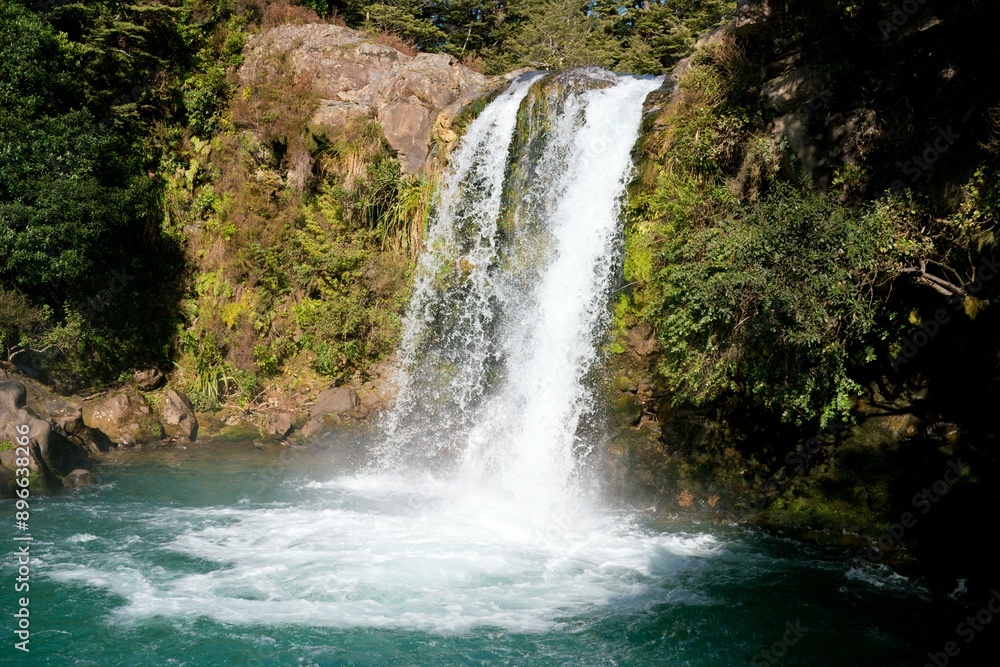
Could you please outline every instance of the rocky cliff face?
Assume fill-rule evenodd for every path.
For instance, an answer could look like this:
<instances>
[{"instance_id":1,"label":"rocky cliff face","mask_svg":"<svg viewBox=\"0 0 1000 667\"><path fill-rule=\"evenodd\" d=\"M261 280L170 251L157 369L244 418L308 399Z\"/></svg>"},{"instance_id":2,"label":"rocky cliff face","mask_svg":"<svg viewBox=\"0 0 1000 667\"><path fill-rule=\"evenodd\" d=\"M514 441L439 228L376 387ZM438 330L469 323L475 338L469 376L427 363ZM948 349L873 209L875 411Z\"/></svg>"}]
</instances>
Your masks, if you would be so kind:
<instances>
[{"instance_id":1,"label":"rocky cliff face","mask_svg":"<svg viewBox=\"0 0 1000 667\"><path fill-rule=\"evenodd\" d=\"M397 152L405 173L419 173L427 167L435 138L449 144L458 138L451 128L452 121L467 104L485 96L506 82L505 77L487 77L463 66L449 55L422 53L412 56L376 41L365 33L334 25L311 24L280 26L251 37L245 51L245 61L240 73L241 83L249 85L275 67L290 69L297 77L309 80L312 91L319 99L319 107L312 120L318 126L337 127L358 116L371 116L378 120L388 142Z\"/></svg>"}]
</instances>

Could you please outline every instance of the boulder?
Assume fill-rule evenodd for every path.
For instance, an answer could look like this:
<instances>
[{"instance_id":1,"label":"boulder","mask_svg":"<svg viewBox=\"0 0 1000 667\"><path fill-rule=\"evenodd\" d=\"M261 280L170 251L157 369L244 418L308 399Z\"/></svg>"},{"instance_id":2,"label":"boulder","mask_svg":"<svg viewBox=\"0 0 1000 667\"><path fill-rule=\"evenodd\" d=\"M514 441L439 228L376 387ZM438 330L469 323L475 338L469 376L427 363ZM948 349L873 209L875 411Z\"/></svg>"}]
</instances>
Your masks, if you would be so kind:
<instances>
[{"instance_id":1,"label":"boulder","mask_svg":"<svg viewBox=\"0 0 1000 667\"><path fill-rule=\"evenodd\" d=\"M276 411L268 414L265 421L264 429L264 433L269 436L279 439L283 439L293 430L293 419L291 413L284 411Z\"/></svg>"},{"instance_id":2,"label":"boulder","mask_svg":"<svg viewBox=\"0 0 1000 667\"><path fill-rule=\"evenodd\" d=\"M196 412L195 415L198 425L198 431L202 438L212 438L218 436L222 430L226 425L224 421L218 418L215 414L202 412Z\"/></svg>"},{"instance_id":3,"label":"boulder","mask_svg":"<svg viewBox=\"0 0 1000 667\"><path fill-rule=\"evenodd\" d=\"M38 474L39 482L44 486L58 486L59 482L55 474L62 474L87 462L89 458L84 448L68 439L66 433L45 413L40 413L29 404L29 391L25 383L17 380L0 380L0 441L15 445L26 427L29 440L27 469ZM16 467L15 460L18 456L15 448L11 447L0 452L0 464L11 469ZM40 401L37 396L30 396L35 404L57 401L54 396L47 401Z\"/></svg>"},{"instance_id":4,"label":"boulder","mask_svg":"<svg viewBox=\"0 0 1000 667\"><path fill-rule=\"evenodd\" d=\"M389 144L397 153L405 173L421 173L428 164L436 128L450 129L449 118L456 117L463 107L506 83L506 77L487 77L461 65L454 57L444 54L419 53L412 56L376 41L366 33L335 25L306 24L302 25L282 25L249 37L244 51L245 57L239 75L242 84L251 86L269 76L277 65L289 69L301 80L308 81L313 92L319 99L319 107L312 120L315 126L339 127L352 118L370 116L378 121Z\"/></svg>"},{"instance_id":5,"label":"boulder","mask_svg":"<svg viewBox=\"0 0 1000 667\"><path fill-rule=\"evenodd\" d=\"M75 469L63 477L63 485L67 488L83 488L97 485L99 481L98 477L86 469Z\"/></svg>"},{"instance_id":6,"label":"boulder","mask_svg":"<svg viewBox=\"0 0 1000 667\"><path fill-rule=\"evenodd\" d=\"M148 403L135 389L127 388L107 394L100 398L86 403L83 409L83 418L86 426L102 431L116 445L132 446L160 439L164 436L163 426L153 413Z\"/></svg>"},{"instance_id":7,"label":"boulder","mask_svg":"<svg viewBox=\"0 0 1000 667\"><path fill-rule=\"evenodd\" d=\"M197 439L199 425L191 403L186 395L171 388L165 392L160 412L160 417L164 430L169 437L180 438L193 442Z\"/></svg>"},{"instance_id":8,"label":"boulder","mask_svg":"<svg viewBox=\"0 0 1000 667\"><path fill-rule=\"evenodd\" d=\"M761 90L761 96L766 107L781 113L788 113L812 101L822 97L826 92L827 78L823 71L812 67L800 67L772 79L764 83Z\"/></svg>"},{"instance_id":9,"label":"boulder","mask_svg":"<svg viewBox=\"0 0 1000 667\"><path fill-rule=\"evenodd\" d=\"M358 404L357 394L352 387L343 386L330 388L320 393L310 411L310 417L322 416L330 414L342 414L354 410Z\"/></svg>"},{"instance_id":10,"label":"boulder","mask_svg":"<svg viewBox=\"0 0 1000 667\"><path fill-rule=\"evenodd\" d=\"M318 438L328 432L333 425L340 424L345 419L361 419L368 415L368 409L359 404L358 395L352 387L343 386L330 388L320 393L315 403L310 409L308 421L301 427L301 435L307 438Z\"/></svg>"},{"instance_id":11,"label":"boulder","mask_svg":"<svg viewBox=\"0 0 1000 667\"><path fill-rule=\"evenodd\" d=\"M139 370L134 373L134 380L137 387L140 391L153 391L163 386L166 382L166 377L159 369L153 368L154 369Z\"/></svg>"},{"instance_id":12,"label":"boulder","mask_svg":"<svg viewBox=\"0 0 1000 667\"><path fill-rule=\"evenodd\" d=\"M16 418L20 410L25 406L27 398L27 393L26 388L22 383L15 381L2 381L0 384L0 422L5 423L10 421Z\"/></svg>"},{"instance_id":13,"label":"boulder","mask_svg":"<svg viewBox=\"0 0 1000 667\"><path fill-rule=\"evenodd\" d=\"M82 416L82 400L75 398L65 398L54 393L36 380L22 377L19 381L24 385L27 391L27 407L36 414L41 416L52 424L58 434L68 439L73 447L83 450L81 459L68 470L83 464L86 460L86 452L98 454L109 449L111 444L103 434L88 427L84 424Z\"/></svg>"}]
</instances>

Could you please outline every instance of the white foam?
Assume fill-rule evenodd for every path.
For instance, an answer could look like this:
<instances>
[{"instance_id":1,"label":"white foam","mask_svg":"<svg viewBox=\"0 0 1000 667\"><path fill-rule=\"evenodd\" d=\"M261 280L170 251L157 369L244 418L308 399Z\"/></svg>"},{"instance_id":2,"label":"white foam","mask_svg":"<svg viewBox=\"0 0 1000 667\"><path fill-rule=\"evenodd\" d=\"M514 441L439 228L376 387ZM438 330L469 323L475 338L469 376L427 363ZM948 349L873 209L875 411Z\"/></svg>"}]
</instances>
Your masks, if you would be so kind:
<instances>
[{"instance_id":1,"label":"white foam","mask_svg":"<svg viewBox=\"0 0 1000 667\"><path fill-rule=\"evenodd\" d=\"M596 612L629 613L657 604L712 604L711 598L685 587L683 575L725 552L710 534L660 534L642 528L628 515L603 510L576 485L580 449L579 426L592 401L586 375L597 357L595 340L607 326L609 288L621 244L620 205L632 168L631 149L638 135L644 97L661 82L590 70L561 74L529 98L540 77L517 80L471 123L443 184L404 329L399 400L384 426L385 437L376 449L380 473L299 484L297 504L255 505L252 499L227 508L167 508L147 517L152 536L134 556L126 545L99 560L82 548L49 564L53 578L108 590L126 599L115 619L126 624L157 616L212 619L229 624L301 624L338 627L396 627L452 634L483 626L538 633ZM446 478L428 473L450 457L455 469ZM175 565L178 554L197 561L199 566Z\"/></svg>"},{"instance_id":2,"label":"white foam","mask_svg":"<svg viewBox=\"0 0 1000 667\"><path fill-rule=\"evenodd\" d=\"M676 578L722 553L722 544L706 534L655 534L635 525L627 515L611 513L576 514L554 523L538 523L500 507L458 506L442 482L436 495L418 497L419 502L390 505L369 494L389 483L391 478L348 477L330 481L331 487L360 489L302 507L170 508L158 513L158 529L177 535L137 556L126 543L112 553L92 554L78 541L76 550L60 551L45 568L52 579L106 590L125 599L113 621L132 624L152 617L189 618L205 617L231 624L287 623L335 627L396 627L452 634L484 626L523 632L539 632L555 628L574 616L603 609L621 614L661 603L706 604L712 601L682 586ZM195 572L167 568L156 563L173 552L206 563Z\"/></svg>"}]
</instances>

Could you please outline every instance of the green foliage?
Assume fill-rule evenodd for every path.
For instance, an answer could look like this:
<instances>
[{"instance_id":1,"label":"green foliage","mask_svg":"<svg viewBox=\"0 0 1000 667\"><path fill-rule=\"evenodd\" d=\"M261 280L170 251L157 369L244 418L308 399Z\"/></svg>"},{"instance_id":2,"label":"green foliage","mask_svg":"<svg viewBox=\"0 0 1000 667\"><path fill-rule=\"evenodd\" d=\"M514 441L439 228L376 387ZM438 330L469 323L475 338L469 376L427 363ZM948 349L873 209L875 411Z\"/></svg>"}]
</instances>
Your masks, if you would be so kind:
<instances>
[{"instance_id":1,"label":"green foliage","mask_svg":"<svg viewBox=\"0 0 1000 667\"><path fill-rule=\"evenodd\" d=\"M302 0L324 17L334 12L350 26L392 33L415 45L420 51L445 52L469 62L482 62L488 73L501 73L517 67L557 68L591 64L610 66L620 71L659 75L693 50L696 39L712 30L735 11L735 3L727 0L657 0L649 3L591 2L584 0L513 0L501 3L478 0L387 0L371 3L355 0Z\"/></svg>"},{"instance_id":2,"label":"green foliage","mask_svg":"<svg viewBox=\"0 0 1000 667\"><path fill-rule=\"evenodd\" d=\"M245 16L234 15L216 25L210 41L201 48L194 57L194 68L183 84L183 104L190 129L198 136L210 136L218 129L221 114L226 107L233 90L228 75L242 64L242 51L246 41L246 31Z\"/></svg>"},{"instance_id":3,"label":"green foliage","mask_svg":"<svg viewBox=\"0 0 1000 667\"><path fill-rule=\"evenodd\" d=\"M590 3L585 0L525 0L518 4L524 14L524 22L520 30L510 39L509 48L518 54L520 63L537 69L560 69L583 65L594 65L609 66L616 60L618 44L605 32L603 22L598 16L588 11Z\"/></svg>"},{"instance_id":4,"label":"green foliage","mask_svg":"<svg viewBox=\"0 0 1000 667\"><path fill-rule=\"evenodd\" d=\"M625 7L616 2L596 2L595 9L602 14L610 24L606 31L619 37L625 45L623 58L618 65L619 70L640 73L660 73L693 51L696 40L718 26L735 11L735 3L719 0L706 0L699 2L691 2L687 0L665 0L661 2L643 3Z\"/></svg>"},{"instance_id":5,"label":"green foliage","mask_svg":"<svg viewBox=\"0 0 1000 667\"><path fill-rule=\"evenodd\" d=\"M115 114L108 117L108 125L96 119L107 107L88 105L88 98L97 94L71 85L76 48L36 16L5 0L0 5L0 135L0 280L16 284L33 294L81 295L90 293L102 278L107 266L122 266L137 249L146 231L146 218L152 211L152 187L143 169L142 152L127 131L114 129ZM120 105L109 108L112 114L123 112Z\"/></svg>"},{"instance_id":6,"label":"green foliage","mask_svg":"<svg viewBox=\"0 0 1000 667\"><path fill-rule=\"evenodd\" d=\"M309 125L317 101L282 68L251 83L231 99L223 114L235 122L220 128L209 150L192 140L190 168L180 162L169 184L178 204L177 217L201 227L202 233L190 237L197 268L182 337L187 351L181 362L182 372L202 409L214 408L235 397L238 403L252 398L255 387L308 364L315 372L340 381L363 371L395 349L405 292L405 276L421 245L432 181L403 175L376 122L361 118L341 128L314 128ZM306 175L297 188L286 175L293 163Z\"/></svg>"},{"instance_id":7,"label":"green foliage","mask_svg":"<svg viewBox=\"0 0 1000 667\"><path fill-rule=\"evenodd\" d=\"M661 369L671 389L696 402L711 400L730 390L746 394L790 420L844 418L859 387L851 377L851 369L875 360L875 349L885 332L879 319L884 303L875 290L896 269L902 248L895 243L896 219L887 206L856 213L829 197L806 194L781 185L773 194L715 226L690 231L666 249L656 281L660 289L654 319L664 348Z\"/></svg>"},{"instance_id":8,"label":"green foliage","mask_svg":"<svg viewBox=\"0 0 1000 667\"><path fill-rule=\"evenodd\" d=\"M168 347L164 335L170 315L170 286L179 264L176 241L159 233L159 189L153 176L161 147L153 140L154 130L170 116L178 71L188 66L190 38L185 10L163 4L102 2L41 4L0 1L0 285L14 287L51 314L44 337L36 335L32 346L53 348L48 360L54 369L81 375L116 377L123 366L163 359ZM128 274L126 285L115 280Z\"/></svg>"},{"instance_id":9,"label":"green foliage","mask_svg":"<svg viewBox=\"0 0 1000 667\"><path fill-rule=\"evenodd\" d=\"M45 309L32 305L29 299L22 293L17 290L9 290L0 286L0 347L7 357L14 348L25 348L31 346L33 339L46 323L48 318Z\"/></svg>"},{"instance_id":10,"label":"green foliage","mask_svg":"<svg viewBox=\"0 0 1000 667\"><path fill-rule=\"evenodd\" d=\"M193 406L200 411L212 411L218 409L222 398L228 393L230 386L237 384L232 367L226 363L223 353L213 335L205 335L199 339L189 333L184 333L181 338L182 350L193 357L193 375L186 389Z\"/></svg>"},{"instance_id":11,"label":"green foliage","mask_svg":"<svg viewBox=\"0 0 1000 667\"><path fill-rule=\"evenodd\" d=\"M365 366L367 360L383 358L394 348L398 331L398 313L402 304L399 289L400 274L388 273L394 263L389 255L375 253L374 240L387 232L378 224L349 234L338 216L339 209L330 193L321 193L304 208L304 225L294 236L301 258L295 269L310 295L293 308L294 322L303 333L302 346L315 354L314 368L320 373L335 379L342 379ZM381 287L368 278L375 269L393 282ZM377 185L372 185L375 192L381 188Z\"/></svg>"},{"instance_id":12,"label":"green foliage","mask_svg":"<svg viewBox=\"0 0 1000 667\"><path fill-rule=\"evenodd\" d=\"M826 195L805 192L781 181L779 153L756 101L745 94L761 84L753 63L732 40L725 39L697 53L679 85L681 91L656 122L663 130L646 136L640 177L633 188L626 231L625 277L631 287L628 311L654 325L662 350L659 372L676 401L703 404L737 394L788 422L846 420L863 379L878 373L897 345L906 312L922 312L925 302L893 286L929 266L959 289L972 283L974 258L995 244L996 174L986 166L973 173L944 215L931 199L906 192L856 200L868 176L864 165L848 164L832 182L839 192ZM970 317L983 306L979 297L965 298ZM941 301L930 301L927 308L941 308Z\"/></svg>"},{"instance_id":13,"label":"green foliage","mask_svg":"<svg viewBox=\"0 0 1000 667\"><path fill-rule=\"evenodd\" d=\"M205 71L193 76L186 82L184 96L184 105L188 114L188 120L194 133L201 136L210 136L218 127L218 115L224 106L230 91L226 75L226 68L220 64L214 64Z\"/></svg>"}]
</instances>

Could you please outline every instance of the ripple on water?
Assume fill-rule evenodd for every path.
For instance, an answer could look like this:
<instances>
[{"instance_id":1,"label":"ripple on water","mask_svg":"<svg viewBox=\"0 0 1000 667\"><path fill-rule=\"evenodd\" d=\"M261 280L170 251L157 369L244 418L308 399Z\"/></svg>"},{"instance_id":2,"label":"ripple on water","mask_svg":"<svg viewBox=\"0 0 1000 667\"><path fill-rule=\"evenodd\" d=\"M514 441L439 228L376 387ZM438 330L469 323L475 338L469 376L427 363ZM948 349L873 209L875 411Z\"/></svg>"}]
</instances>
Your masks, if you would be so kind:
<instances>
[{"instance_id":1,"label":"ripple on water","mask_svg":"<svg viewBox=\"0 0 1000 667\"><path fill-rule=\"evenodd\" d=\"M49 576L58 581L105 589L127 601L115 611L116 622L131 623L152 617L207 618L230 624L265 623L341 627L400 628L453 634L484 626L523 632L544 632L584 613L624 614L662 604L711 605L711 598L687 585L684 578L696 576L706 560L725 553L715 536L695 533L656 534L639 527L627 513L580 513L544 517L513 511L493 498L457 505L445 486L422 479L405 481L395 477L353 477L303 484L323 499L301 506L166 508L145 517L166 538L139 551L123 545L98 559L83 548L98 537L81 533L67 540L69 548L49 564ZM192 569L188 560L210 565Z\"/></svg>"}]
</instances>

